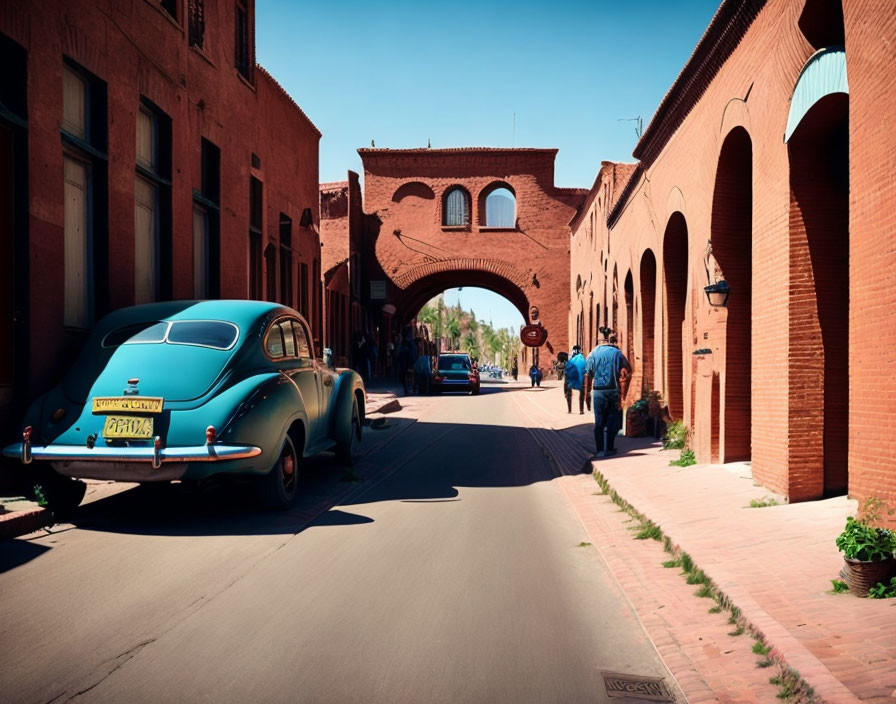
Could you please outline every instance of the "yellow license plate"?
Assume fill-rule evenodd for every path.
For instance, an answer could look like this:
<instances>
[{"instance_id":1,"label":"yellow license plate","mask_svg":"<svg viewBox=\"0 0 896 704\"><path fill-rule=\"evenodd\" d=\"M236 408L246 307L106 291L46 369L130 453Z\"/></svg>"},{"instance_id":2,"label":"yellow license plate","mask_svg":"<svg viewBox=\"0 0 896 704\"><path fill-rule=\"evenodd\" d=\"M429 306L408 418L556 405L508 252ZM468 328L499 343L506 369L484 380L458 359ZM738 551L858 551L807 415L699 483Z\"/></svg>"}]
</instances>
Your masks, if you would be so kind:
<instances>
[{"instance_id":1,"label":"yellow license plate","mask_svg":"<svg viewBox=\"0 0 896 704\"><path fill-rule=\"evenodd\" d=\"M103 437L107 439L151 439L153 436L153 417L129 416L122 416L110 415L106 417L102 433Z\"/></svg>"},{"instance_id":2,"label":"yellow license plate","mask_svg":"<svg viewBox=\"0 0 896 704\"><path fill-rule=\"evenodd\" d=\"M135 395L122 397L94 397L92 401L92 414L105 414L118 412L156 414L161 414L163 406L163 397L146 397Z\"/></svg>"}]
</instances>

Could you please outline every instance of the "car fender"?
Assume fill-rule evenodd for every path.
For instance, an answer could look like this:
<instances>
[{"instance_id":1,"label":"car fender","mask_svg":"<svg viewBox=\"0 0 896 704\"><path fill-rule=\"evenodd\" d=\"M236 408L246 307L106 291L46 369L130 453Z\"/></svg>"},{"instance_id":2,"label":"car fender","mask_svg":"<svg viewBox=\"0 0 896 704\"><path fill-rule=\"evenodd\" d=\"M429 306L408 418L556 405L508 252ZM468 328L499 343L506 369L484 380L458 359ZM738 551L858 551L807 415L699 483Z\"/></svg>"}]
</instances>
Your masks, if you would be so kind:
<instances>
[{"instance_id":1,"label":"car fender","mask_svg":"<svg viewBox=\"0 0 896 704\"><path fill-rule=\"evenodd\" d=\"M307 415L300 391L285 373L269 373L250 377L220 395L207 405L218 404L224 409L229 409L229 414L218 434L219 440L227 444L245 444L261 447L262 453L253 464L265 471L273 464L288 431L296 421L300 421L306 432L309 426Z\"/></svg>"},{"instance_id":2,"label":"car fender","mask_svg":"<svg viewBox=\"0 0 896 704\"><path fill-rule=\"evenodd\" d=\"M360 420L363 424L365 413L366 393L363 381L359 374L351 370L343 370L338 375L332 397L331 406L329 410L329 435L338 446L348 444L351 431L351 420L352 404L357 392L360 391L361 401L359 405Z\"/></svg>"}]
</instances>

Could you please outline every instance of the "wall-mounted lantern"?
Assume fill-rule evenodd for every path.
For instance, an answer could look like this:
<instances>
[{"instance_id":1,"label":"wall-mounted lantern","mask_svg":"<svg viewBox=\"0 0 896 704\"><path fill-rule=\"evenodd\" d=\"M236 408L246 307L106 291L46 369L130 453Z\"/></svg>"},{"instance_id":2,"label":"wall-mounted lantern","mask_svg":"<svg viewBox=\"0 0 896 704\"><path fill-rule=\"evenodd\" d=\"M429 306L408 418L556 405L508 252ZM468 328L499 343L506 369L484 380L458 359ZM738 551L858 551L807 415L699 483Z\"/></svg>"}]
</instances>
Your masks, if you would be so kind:
<instances>
[{"instance_id":1,"label":"wall-mounted lantern","mask_svg":"<svg viewBox=\"0 0 896 704\"><path fill-rule=\"evenodd\" d=\"M707 278L707 284L704 288L709 304L714 307L723 307L727 305L727 301L730 293L730 288L712 252L711 240L708 240L704 256L704 262Z\"/></svg>"}]
</instances>

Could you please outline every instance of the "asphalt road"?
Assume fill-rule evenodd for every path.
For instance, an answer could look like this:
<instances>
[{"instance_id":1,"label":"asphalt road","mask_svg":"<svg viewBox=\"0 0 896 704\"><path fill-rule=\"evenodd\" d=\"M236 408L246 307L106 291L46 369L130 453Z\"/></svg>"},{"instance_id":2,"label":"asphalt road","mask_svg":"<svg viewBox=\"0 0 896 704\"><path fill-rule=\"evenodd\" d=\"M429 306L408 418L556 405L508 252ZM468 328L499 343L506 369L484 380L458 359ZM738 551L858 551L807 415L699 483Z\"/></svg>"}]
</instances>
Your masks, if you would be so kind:
<instances>
[{"instance_id":1,"label":"asphalt road","mask_svg":"<svg viewBox=\"0 0 896 704\"><path fill-rule=\"evenodd\" d=\"M551 478L551 465L525 428L514 395L528 392L513 386L484 389L481 396L446 395L416 402L417 422L392 419L386 429L366 432L363 458L348 476L326 456L306 463L302 497L293 511L275 515L255 512L241 486L196 493L177 487L130 491L81 509L71 525L44 537L0 543L0 695L4 702L411 702L632 702L641 700L607 697L602 671L671 678L595 550L581 545L586 534Z\"/></svg>"}]
</instances>

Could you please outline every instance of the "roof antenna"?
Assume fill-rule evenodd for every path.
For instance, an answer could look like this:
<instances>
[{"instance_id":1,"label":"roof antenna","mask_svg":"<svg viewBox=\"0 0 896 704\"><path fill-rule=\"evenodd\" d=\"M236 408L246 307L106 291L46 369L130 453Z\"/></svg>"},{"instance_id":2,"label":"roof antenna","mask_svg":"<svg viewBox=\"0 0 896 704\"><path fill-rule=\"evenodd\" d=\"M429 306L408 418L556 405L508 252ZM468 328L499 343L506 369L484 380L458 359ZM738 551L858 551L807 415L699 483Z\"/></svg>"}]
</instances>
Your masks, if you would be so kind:
<instances>
[{"instance_id":1,"label":"roof antenna","mask_svg":"<svg viewBox=\"0 0 896 704\"><path fill-rule=\"evenodd\" d=\"M375 148L375 143L373 138L371 141L371 147L374 148Z\"/></svg>"},{"instance_id":2,"label":"roof antenna","mask_svg":"<svg viewBox=\"0 0 896 704\"><path fill-rule=\"evenodd\" d=\"M427 143L427 149L430 149L431 147L431 142L430 138L428 138Z\"/></svg>"},{"instance_id":3,"label":"roof antenna","mask_svg":"<svg viewBox=\"0 0 896 704\"><path fill-rule=\"evenodd\" d=\"M640 115L633 118L621 118L616 121L631 121L636 123L635 130L636 136L640 139L643 132L643 121Z\"/></svg>"}]
</instances>

